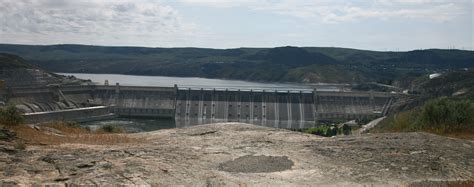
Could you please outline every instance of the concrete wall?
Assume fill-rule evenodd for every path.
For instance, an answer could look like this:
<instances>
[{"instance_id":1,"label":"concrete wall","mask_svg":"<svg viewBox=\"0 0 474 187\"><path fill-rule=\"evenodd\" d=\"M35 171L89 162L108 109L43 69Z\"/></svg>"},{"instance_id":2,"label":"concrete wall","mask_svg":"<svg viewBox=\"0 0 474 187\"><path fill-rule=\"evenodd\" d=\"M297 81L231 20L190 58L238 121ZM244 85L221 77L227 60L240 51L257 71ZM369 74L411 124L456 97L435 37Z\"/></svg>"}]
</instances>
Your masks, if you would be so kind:
<instances>
[{"instance_id":1,"label":"concrete wall","mask_svg":"<svg viewBox=\"0 0 474 187\"><path fill-rule=\"evenodd\" d=\"M39 122L39 120L58 119L75 119L77 118L68 116L73 115L87 114L85 117L94 118L96 114L100 116L104 114L97 113L73 112L69 112L70 109L80 109L98 106L110 106L105 109L101 109L121 116L132 117L145 117L174 118L176 89L172 87L165 88L153 87L108 86L83 85L79 86L48 86L33 88L26 87L20 88L19 87L5 90L5 94L7 99L7 103L16 105L22 112L32 114L37 112L38 116L30 116L34 122ZM57 113L54 112L61 111Z\"/></svg>"},{"instance_id":2,"label":"concrete wall","mask_svg":"<svg viewBox=\"0 0 474 187\"><path fill-rule=\"evenodd\" d=\"M91 103L100 105L113 106L113 112L121 116L134 117L151 117L172 118L174 117L176 90L174 87L142 87L120 86L96 86L93 92Z\"/></svg>"},{"instance_id":3,"label":"concrete wall","mask_svg":"<svg viewBox=\"0 0 474 187\"><path fill-rule=\"evenodd\" d=\"M78 103L89 106L94 105L103 105L101 104L96 104L92 103L94 94L95 89L96 91L96 86L92 85L80 85L76 86L63 86L59 88L57 88L58 95L66 100L70 101L74 103Z\"/></svg>"},{"instance_id":4,"label":"concrete wall","mask_svg":"<svg viewBox=\"0 0 474 187\"><path fill-rule=\"evenodd\" d=\"M96 107L90 107L74 109L60 110L54 111L40 112L28 113L24 114L25 119L27 123L41 123L55 121L70 121L83 122L96 120L100 120L113 118L116 116L108 111L110 111L109 107L103 106Z\"/></svg>"},{"instance_id":5,"label":"concrete wall","mask_svg":"<svg viewBox=\"0 0 474 187\"><path fill-rule=\"evenodd\" d=\"M387 112L392 103L399 95L377 92L315 92L316 116L317 120L351 119L375 118L386 115Z\"/></svg>"},{"instance_id":6,"label":"concrete wall","mask_svg":"<svg viewBox=\"0 0 474 187\"><path fill-rule=\"evenodd\" d=\"M57 87L38 87L34 88L30 87L25 87L21 88L10 88L6 90L6 98L8 104L12 104L17 106L20 110L26 113L39 112L52 111L86 107L84 104L75 102L64 98L61 93Z\"/></svg>"}]
</instances>

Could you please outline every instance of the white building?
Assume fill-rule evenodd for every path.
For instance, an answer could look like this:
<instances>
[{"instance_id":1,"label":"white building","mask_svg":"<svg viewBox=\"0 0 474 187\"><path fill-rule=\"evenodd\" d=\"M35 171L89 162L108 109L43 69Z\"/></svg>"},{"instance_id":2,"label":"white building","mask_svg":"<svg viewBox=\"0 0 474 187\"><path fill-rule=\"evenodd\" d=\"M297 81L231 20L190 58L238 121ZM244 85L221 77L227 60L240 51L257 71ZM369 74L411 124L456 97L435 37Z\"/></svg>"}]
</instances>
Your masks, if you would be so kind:
<instances>
[{"instance_id":1,"label":"white building","mask_svg":"<svg viewBox=\"0 0 474 187\"><path fill-rule=\"evenodd\" d=\"M441 74L439 73L434 73L429 75L429 79L431 79L441 76Z\"/></svg>"}]
</instances>

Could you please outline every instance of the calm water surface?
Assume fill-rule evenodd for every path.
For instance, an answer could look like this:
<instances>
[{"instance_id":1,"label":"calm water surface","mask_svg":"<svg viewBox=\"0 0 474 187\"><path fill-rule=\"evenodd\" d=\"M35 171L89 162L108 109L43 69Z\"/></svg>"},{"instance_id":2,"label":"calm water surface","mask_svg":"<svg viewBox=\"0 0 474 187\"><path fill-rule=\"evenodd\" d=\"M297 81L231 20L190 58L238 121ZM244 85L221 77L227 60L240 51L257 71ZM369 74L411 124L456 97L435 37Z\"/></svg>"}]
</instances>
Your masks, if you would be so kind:
<instances>
[{"instance_id":1,"label":"calm water surface","mask_svg":"<svg viewBox=\"0 0 474 187\"><path fill-rule=\"evenodd\" d=\"M335 84L327 84L323 83L313 84L283 83L267 83L244 81L232 80L214 79L191 77L178 77L156 76L142 76L130 75L108 74L97 74L75 73L57 73L61 75L71 75L81 79L89 79L96 84L104 84L105 80L108 80L109 84L114 86L117 81L120 85L131 86L148 86L169 87L173 87L176 83L178 87L191 88L210 88L223 89L227 88L244 89L260 89L272 90L276 89L281 90L302 90L311 91L314 87L319 91L340 91L342 87L347 85Z\"/></svg>"}]
</instances>

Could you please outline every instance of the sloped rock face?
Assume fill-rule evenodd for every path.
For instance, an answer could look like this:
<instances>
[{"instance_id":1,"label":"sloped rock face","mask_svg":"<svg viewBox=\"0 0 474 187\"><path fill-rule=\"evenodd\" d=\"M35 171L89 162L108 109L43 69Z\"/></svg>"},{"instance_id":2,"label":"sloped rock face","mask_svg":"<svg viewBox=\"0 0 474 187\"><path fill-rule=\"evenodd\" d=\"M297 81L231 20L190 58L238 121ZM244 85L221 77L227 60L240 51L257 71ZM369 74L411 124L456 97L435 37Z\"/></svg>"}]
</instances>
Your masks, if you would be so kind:
<instances>
[{"instance_id":1,"label":"sloped rock face","mask_svg":"<svg viewBox=\"0 0 474 187\"><path fill-rule=\"evenodd\" d=\"M44 71L32 65L25 62L25 60L18 56L4 53L0 53L0 80L3 80L4 87L28 87L42 85L53 84L57 84L61 82L61 79L53 74Z\"/></svg>"},{"instance_id":2,"label":"sloped rock face","mask_svg":"<svg viewBox=\"0 0 474 187\"><path fill-rule=\"evenodd\" d=\"M131 138L139 138L138 142L118 145L99 145L67 144L43 146L28 146L26 150L8 151L0 151L0 184L46 184L71 185L76 184L101 185L174 185L197 186L237 186L241 185L260 186L288 185L297 186L361 186L365 185L402 186L425 180L474 180L474 141L447 138L421 133L389 134L377 134L326 138L279 129L269 128L237 123L227 123L196 126L188 128L163 130L145 133L129 134Z\"/></svg>"}]
</instances>

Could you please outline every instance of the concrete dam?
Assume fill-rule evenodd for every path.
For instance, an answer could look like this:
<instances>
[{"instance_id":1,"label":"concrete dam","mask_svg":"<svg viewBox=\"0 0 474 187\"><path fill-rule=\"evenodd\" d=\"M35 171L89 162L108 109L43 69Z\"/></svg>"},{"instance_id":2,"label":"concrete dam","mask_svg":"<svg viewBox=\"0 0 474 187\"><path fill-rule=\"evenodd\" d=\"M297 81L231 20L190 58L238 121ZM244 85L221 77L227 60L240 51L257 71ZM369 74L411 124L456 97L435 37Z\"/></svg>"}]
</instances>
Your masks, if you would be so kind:
<instances>
[{"instance_id":1,"label":"concrete dam","mask_svg":"<svg viewBox=\"0 0 474 187\"><path fill-rule=\"evenodd\" d=\"M309 93L285 91L285 92L280 91L266 92L264 90L258 91L249 90L245 91L239 90L204 90L178 89L176 105L176 120L178 124L197 124L217 122L243 122L268 126L272 126L284 128L297 128L314 125L315 119L315 108L313 100L313 94Z\"/></svg>"},{"instance_id":2,"label":"concrete dam","mask_svg":"<svg viewBox=\"0 0 474 187\"><path fill-rule=\"evenodd\" d=\"M50 86L38 88L10 88L2 91L2 96L6 103L15 104L25 115L28 123L37 123L54 120L77 121L82 121L108 119L119 116L128 117L174 118L177 127L218 122L243 122L272 127L297 129L311 127L322 121L374 118L386 115L392 105L400 95L396 94L377 92L333 92L310 90L301 91L287 90L249 90L227 89L204 89L172 87L153 87L121 86L117 84L113 86L101 85L73 86Z\"/></svg>"},{"instance_id":3,"label":"concrete dam","mask_svg":"<svg viewBox=\"0 0 474 187\"><path fill-rule=\"evenodd\" d=\"M312 127L319 121L326 121L346 119L353 119L374 118L386 115L392 103L396 98L395 94L364 92L332 92L302 91L276 90L269 91L261 90L209 90L201 89L197 90L187 89L178 89L177 93L175 117L177 124L185 126L192 124L201 124L217 122L242 122L272 127L298 129Z\"/></svg>"}]
</instances>

